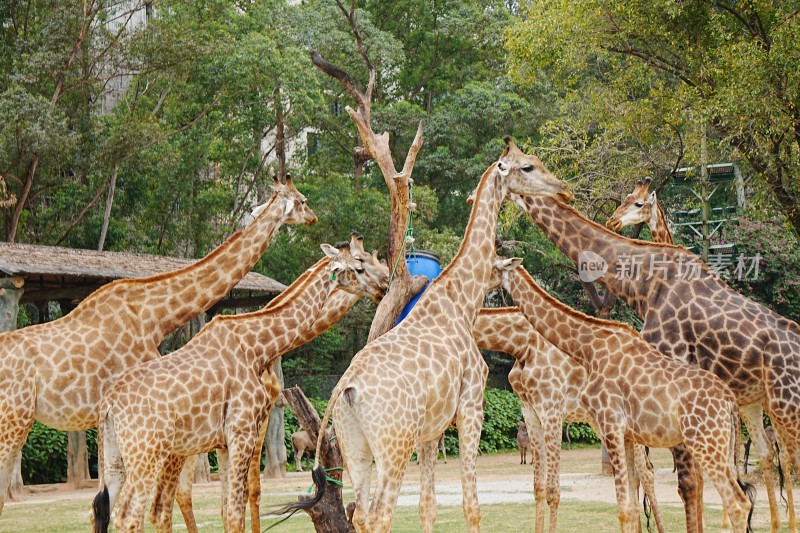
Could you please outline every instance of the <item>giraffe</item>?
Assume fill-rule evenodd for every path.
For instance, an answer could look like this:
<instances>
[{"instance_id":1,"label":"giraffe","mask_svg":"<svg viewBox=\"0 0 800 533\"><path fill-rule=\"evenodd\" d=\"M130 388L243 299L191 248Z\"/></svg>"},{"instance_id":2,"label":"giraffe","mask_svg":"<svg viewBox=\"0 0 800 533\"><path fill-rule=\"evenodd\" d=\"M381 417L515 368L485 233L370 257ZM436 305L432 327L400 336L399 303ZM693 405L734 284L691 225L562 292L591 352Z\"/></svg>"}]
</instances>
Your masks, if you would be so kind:
<instances>
[{"instance_id":1,"label":"giraffe","mask_svg":"<svg viewBox=\"0 0 800 533\"><path fill-rule=\"evenodd\" d=\"M741 416L754 440L758 454L765 464L771 464L773 455L764 434L761 410L765 410L773 422L781 448L781 464L789 469L796 464L797 446L800 434L800 325L743 296L731 288L693 254L679 246L627 239L591 221L573 208L559 201L545 198L517 197L517 201L555 244L572 261L628 303L643 320L642 337L665 354L679 361L709 369L725 381L737 398ZM694 463L681 446L673 450L679 474L679 492L687 508L687 531L702 531L701 478L694 470ZM780 520L773 490L768 490L772 533L779 531ZM790 533L797 531L791 484L786 483ZM764 469L766 487L774 487L772 469Z\"/></svg>"},{"instance_id":2,"label":"giraffe","mask_svg":"<svg viewBox=\"0 0 800 533\"><path fill-rule=\"evenodd\" d=\"M536 504L535 532L544 533L545 505L549 507L549 532L557 532L557 515L560 498L559 476L560 472L561 432L563 420L588 423L600 434L590 412L581 405L580 398L586 387L587 374L583 367L544 338L516 307L482 308L473 326L473 336L479 348L504 352L512 356L516 361L508 376L509 382L522 403L522 412L533 444L531 448L534 468L534 492ZM649 466L644 446L634 445L636 473L651 504L658 532L663 533L665 529L655 495L654 476ZM501 280L498 270L492 285L499 287Z\"/></svg>"},{"instance_id":3,"label":"giraffe","mask_svg":"<svg viewBox=\"0 0 800 533\"><path fill-rule=\"evenodd\" d=\"M655 191L649 193L649 188L653 180L648 177L643 180L638 180L633 190L619 206L606 223L607 228L617 232L627 226L642 223L647 224L654 243L674 244L673 236L664 212L657 199ZM775 499L772 476L765 477L765 487L768 493L768 499L770 503L770 512L778 513L778 507L772 503ZM723 527L729 527L728 515L723 511ZM775 448L770 445L770 456ZM701 477L698 482L702 483Z\"/></svg>"},{"instance_id":4,"label":"giraffe","mask_svg":"<svg viewBox=\"0 0 800 533\"><path fill-rule=\"evenodd\" d=\"M35 419L53 428L66 431L85 430L96 426L98 409L103 393L123 371L139 363L159 357L158 346L169 332L206 310L231 290L259 259L280 227L285 224L314 224L318 220L288 176L285 185L276 180L270 200L254 211L255 218L246 228L231 235L225 242L199 261L181 269L144 278L117 280L95 291L67 315L55 321L0 334L0 449L0 511L9 481L13 462L22 447Z\"/></svg>"},{"instance_id":5,"label":"giraffe","mask_svg":"<svg viewBox=\"0 0 800 533\"><path fill-rule=\"evenodd\" d=\"M712 480L728 510L734 533L744 533L750 528L748 515L752 503L745 492L748 487L739 481L736 467L739 444L733 429L739 420L736 398L719 377L701 368L683 364L661 353L628 325L587 316L558 301L543 290L521 265L521 259L497 259L494 264L502 274L502 287L509 292L523 314L540 334L584 367L587 373L586 386L581 396L581 402L594 418L608 452L614 473L619 519L623 533L638 531L638 511L632 499L635 488L628 473L633 470L633 443L657 447L671 447L682 443Z\"/></svg>"},{"instance_id":6,"label":"giraffe","mask_svg":"<svg viewBox=\"0 0 800 533\"><path fill-rule=\"evenodd\" d=\"M376 302L383 298L389 282L389 267L379 260L377 252L367 253L364 248L362 235L352 231L349 245L349 250L354 260L360 263L363 272L356 271L360 289L354 292L335 290L326 300L313 325L298 336L285 352L292 350L314 339L340 320L361 297L368 297ZM176 489L175 495L189 533L198 532L192 509L192 480L197 456L189 456L181 472L177 488L173 487L174 479L159 479L154 499L157 503L151 506L150 520L156 527L158 531L169 531L171 527L172 491ZM251 528L254 533L260 533L260 520L259 505L261 492L260 481L260 467L261 449L267 424L263 424L248 476L248 499L251 515ZM271 363L268 370L262 376L262 381L267 391L269 409L274 406L281 389L280 384L273 372ZM267 308L280 305L287 299L293 298L292 290L288 289L271 302ZM219 464L225 461L224 450L217 450ZM224 513L224 502L222 508Z\"/></svg>"},{"instance_id":7,"label":"giraffe","mask_svg":"<svg viewBox=\"0 0 800 533\"><path fill-rule=\"evenodd\" d=\"M634 189L625 199L607 221L606 227L615 231L619 231L626 226L642 223L647 224L651 234L653 242L669 244L675 244L664 212L657 200L656 191L648 192L652 181L649 177L642 180L638 180Z\"/></svg>"},{"instance_id":8,"label":"giraffe","mask_svg":"<svg viewBox=\"0 0 800 533\"><path fill-rule=\"evenodd\" d=\"M164 357L141 364L125 372L106 393L101 406L98 422L98 443L101 460L101 490L93 502L92 523L95 531L107 531L112 507L119 496L116 524L119 531L143 531L146 501L159 475L170 480L159 501L172 501L171 490L187 456L222 448L227 450L227 472L223 479L226 531L243 531L246 486L261 427L264 423L269 406L263 376L278 356L291 346L305 329L312 326L330 293L337 288L350 292L361 292L356 270L363 270L362 263L354 260L346 243L338 249L329 245L321 245L326 256L293 284L279 303L252 313L230 316L217 316L186 345ZM171 504L164 514L171 514Z\"/></svg>"},{"instance_id":9,"label":"giraffe","mask_svg":"<svg viewBox=\"0 0 800 533\"><path fill-rule=\"evenodd\" d=\"M407 317L396 327L369 343L357 354L333 391L322 424L323 429L332 413L343 458L355 492L356 507L352 518L356 531L389 532L404 470L414 449L418 444L424 493L433 495L433 470L439 438L454 418L458 427L464 511L469 532L479 531L480 513L477 499L475 466L483 416L483 393L488 369L471 335L472 324L483 300L491 270L498 210L509 192L525 190L529 194L546 194L570 199L572 195L561 182L555 179L536 156L523 154L510 139L506 138L507 146L499 160L488 168L481 178L463 240L455 258L430 285ZM325 492L324 474L316 459L313 476L317 490L315 498L286 506L287 512L313 507ZM434 497L420 500L420 515L425 533L432 531L436 510ZM369 506L369 488L373 457L376 465L377 489ZM317 444L317 458L321 440Z\"/></svg>"}]
</instances>

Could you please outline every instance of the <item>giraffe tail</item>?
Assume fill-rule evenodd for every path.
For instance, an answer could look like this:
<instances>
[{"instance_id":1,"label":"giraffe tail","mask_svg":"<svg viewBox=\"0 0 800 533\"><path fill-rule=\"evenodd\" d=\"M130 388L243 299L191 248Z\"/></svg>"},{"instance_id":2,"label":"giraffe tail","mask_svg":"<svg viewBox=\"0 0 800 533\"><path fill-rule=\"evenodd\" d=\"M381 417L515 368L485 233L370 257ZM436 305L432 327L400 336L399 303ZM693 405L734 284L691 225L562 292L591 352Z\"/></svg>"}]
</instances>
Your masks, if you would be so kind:
<instances>
[{"instance_id":1,"label":"giraffe tail","mask_svg":"<svg viewBox=\"0 0 800 533\"><path fill-rule=\"evenodd\" d=\"M327 476L323 466L319 464L320 453L325 431L333 405L346 387L341 384L345 382L344 375L339 383L334 389L332 393L318 431L316 450L314 464L312 471L312 478L315 489L315 493L313 497L306 497L299 501L291 503L275 511L274 514L282 515L287 514L282 519L266 528L265 531L270 529L282 523L299 511L311 509L321 501L325 494L327 482Z\"/></svg>"},{"instance_id":2,"label":"giraffe tail","mask_svg":"<svg viewBox=\"0 0 800 533\"><path fill-rule=\"evenodd\" d=\"M107 410L103 409L98 419L97 428L98 464L98 480L100 490L93 500L90 521L93 533L107 533L110 525L110 495L104 481L103 441L104 435L103 427L105 424Z\"/></svg>"},{"instance_id":3,"label":"giraffe tail","mask_svg":"<svg viewBox=\"0 0 800 533\"><path fill-rule=\"evenodd\" d=\"M108 533L110 521L110 500L108 488L104 486L102 491L99 492L95 497L92 505L93 517L93 533Z\"/></svg>"},{"instance_id":4,"label":"giraffe tail","mask_svg":"<svg viewBox=\"0 0 800 533\"><path fill-rule=\"evenodd\" d=\"M739 459L739 453L741 446L741 423L738 411L738 406L734 405L731 416L732 424L731 456L732 456L734 471L737 476L737 482L740 488L745 494L750 502L750 508L747 519L747 533L752 533L752 517L754 509L756 496L756 490L753 485L742 481L739 475L738 467Z\"/></svg>"}]
</instances>

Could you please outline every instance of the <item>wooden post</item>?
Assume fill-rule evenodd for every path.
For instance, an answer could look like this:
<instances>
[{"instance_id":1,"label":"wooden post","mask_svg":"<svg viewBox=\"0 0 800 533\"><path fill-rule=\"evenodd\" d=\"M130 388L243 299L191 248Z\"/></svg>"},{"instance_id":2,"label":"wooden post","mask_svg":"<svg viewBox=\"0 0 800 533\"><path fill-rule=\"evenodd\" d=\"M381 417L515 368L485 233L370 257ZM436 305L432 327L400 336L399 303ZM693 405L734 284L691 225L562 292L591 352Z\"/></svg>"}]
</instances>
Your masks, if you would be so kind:
<instances>
[{"instance_id":1,"label":"wooden post","mask_svg":"<svg viewBox=\"0 0 800 533\"><path fill-rule=\"evenodd\" d=\"M19 301L23 293L24 279L20 277L0 278L0 331L10 331L16 329L17 319L19 308ZM24 485L21 474L21 460L22 456L20 452L14 465L11 480L5 496L5 501L19 500L24 495L25 491ZM0 499L0 511L2 511L2 499Z\"/></svg>"},{"instance_id":2,"label":"wooden post","mask_svg":"<svg viewBox=\"0 0 800 533\"><path fill-rule=\"evenodd\" d=\"M311 518L317 533L331 533L354 532L352 525L348 520L343 506L342 489L338 484L329 483L321 501L312 508L305 511ZM283 391L283 395L291 406L300 424L308 433L312 440L316 441L319 433L321 421L318 414L299 387L292 387ZM338 443L335 438L324 438L319 455L319 462L327 471L327 476L341 483L343 462ZM299 496L301 501L311 496Z\"/></svg>"},{"instance_id":3,"label":"wooden post","mask_svg":"<svg viewBox=\"0 0 800 533\"><path fill-rule=\"evenodd\" d=\"M284 418L285 402L281 393L270 411L267 423L267 427L264 445L265 463L263 475L264 479L273 478L271 479L286 477L286 470L287 456L284 435ZM280 381L282 389L284 382L281 364L281 357L274 363L272 370Z\"/></svg>"}]
</instances>

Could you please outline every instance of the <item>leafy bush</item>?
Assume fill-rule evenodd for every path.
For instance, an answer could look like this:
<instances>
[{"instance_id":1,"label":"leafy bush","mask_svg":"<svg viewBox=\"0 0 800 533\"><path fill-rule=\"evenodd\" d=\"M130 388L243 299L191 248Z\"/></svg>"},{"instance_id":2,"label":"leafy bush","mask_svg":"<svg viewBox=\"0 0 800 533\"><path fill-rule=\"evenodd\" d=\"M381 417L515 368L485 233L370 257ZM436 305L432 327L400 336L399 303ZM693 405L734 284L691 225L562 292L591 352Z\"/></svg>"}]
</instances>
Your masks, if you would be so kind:
<instances>
[{"instance_id":1,"label":"leafy bush","mask_svg":"<svg viewBox=\"0 0 800 533\"><path fill-rule=\"evenodd\" d=\"M569 427L565 422L564 426L565 432L568 427L570 440L574 443L578 443L595 444L600 443L600 439L588 424L584 423L577 423L569 424Z\"/></svg>"},{"instance_id":2,"label":"leafy bush","mask_svg":"<svg viewBox=\"0 0 800 533\"><path fill-rule=\"evenodd\" d=\"M481 452L495 452L499 450L516 447L516 436L518 428L517 421L522 419L522 415L520 402L516 395L511 391L496 389L487 389L484 394L484 419L480 445Z\"/></svg>"},{"instance_id":3,"label":"leafy bush","mask_svg":"<svg viewBox=\"0 0 800 533\"><path fill-rule=\"evenodd\" d=\"M746 260L742 272L736 272L737 262L729 268L730 276L728 283L741 293L785 316L794 320L800 319L800 255L800 245L792 232L780 224L759 222L739 217L736 224L731 224L725 239L736 244L739 254ZM757 278L754 270L746 275L755 256L761 256Z\"/></svg>"},{"instance_id":4,"label":"leafy bush","mask_svg":"<svg viewBox=\"0 0 800 533\"><path fill-rule=\"evenodd\" d=\"M67 481L67 454L68 440L67 433L50 428L38 422L35 422L22 451L22 471L23 481L27 484L58 483ZM87 431L87 446L89 457L90 474L97 476L97 431L93 429Z\"/></svg>"}]
</instances>

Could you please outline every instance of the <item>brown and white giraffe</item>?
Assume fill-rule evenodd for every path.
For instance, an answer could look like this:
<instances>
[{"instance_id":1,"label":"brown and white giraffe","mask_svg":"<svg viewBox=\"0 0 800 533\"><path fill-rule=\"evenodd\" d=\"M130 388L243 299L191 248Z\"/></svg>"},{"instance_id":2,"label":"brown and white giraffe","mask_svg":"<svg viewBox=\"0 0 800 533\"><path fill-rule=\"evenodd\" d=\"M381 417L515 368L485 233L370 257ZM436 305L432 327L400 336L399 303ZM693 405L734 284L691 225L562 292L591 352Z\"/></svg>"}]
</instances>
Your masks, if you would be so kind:
<instances>
[{"instance_id":1,"label":"brown and white giraffe","mask_svg":"<svg viewBox=\"0 0 800 533\"><path fill-rule=\"evenodd\" d=\"M714 483L730 516L735 533L748 531L751 504L737 475L738 440L732 430L739 422L736 398L719 377L701 368L683 364L659 352L628 325L591 317L574 310L547 294L520 265L521 259L496 260L495 265L503 274L502 287L507 290L525 316L540 334L583 366L587 373L586 387L581 396L582 403L594 418L608 452L614 473L621 529L625 533L639 531L638 509L634 499L635 486L629 473L633 471L633 444L640 444L655 447L671 447L682 443Z\"/></svg>"},{"instance_id":2,"label":"brown and white giraffe","mask_svg":"<svg viewBox=\"0 0 800 533\"><path fill-rule=\"evenodd\" d=\"M647 225L651 234L653 242L669 244L674 244L672 234L665 214L657 199L655 191L648 192L652 181L650 177L637 181L633 190L618 207L606 223L606 227L617 232L627 226L643 223ZM777 514L778 510L773 483L773 477L771 473L764 477L771 514ZM772 464L774 449L765 433L765 438L769 445L769 457L761 460ZM728 526L727 514L723 513L723 527ZM753 413L750 418L755 421L757 415ZM781 518L775 517L775 523L779 524ZM756 411L761 411L756 407L747 407ZM702 483L701 477L697 482Z\"/></svg>"},{"instance_id":3,"label":"brown and white giraffe","mask_svg":"<svg viewBox=\"0 0 800 533\"><path fill-rule=\"evenodd\" d=\"M472 337L472 325L483 300L491 274L497 214L508 193L526 190L530 194L544 194L572 198L565 186L553 177L537 157L523 154L510 140L498 163L491 165L481 178L463 241L455 258L432 283L403 322L366 346L354 356L350 366L334 389L322 426L332 412L343 458L355 492L356 506L352 522L357 531L390 532L394 509L405 469L415 446L419 445L423 484L430 483L432 487L422 489L432 496L433 468L438 440L454 418L458 427L464 511L469 532L479 531L480 513L477 499L475 466L483 416L483 391L488 370ZM431 532L436 513L435 501L420 499L420 512L424 532ZM316 498L289 506L293 510L312 507L324 494L325 482L321 467L315 469ZM377 488L369 505L370 480L373 458L376 466ZM431 468L429 477L424 473L426 468Z\"/></svg>"},{"instance_id":4,"label":"brown and white giraffe","mask_svg":"<svg viewBox=\"0 0 800 533\"><path fill-rule=\"evenodd\" d=\"M356 271L356 276L359 282L359 289L356 293L337 289L327 298L313 325L302 332L285 351L290 351L314 339L340 320L361 297L368 297L377 302L384 296L389 282L389 269L384 262L379 261L377 252L367 253L364 248L362 236L353 231L348 248L354 260L361 263L362 272ZM197 456L192 456L187 459L180 476L177 488L173 486L175 479L165 479L172 469L166 469L164 478L159 478L155 499L150 511L150 520L159 531L171 531L173 493L182 513L187 530L191 533L198 531L192 508L192 479ZM261 443L263 443L267 424L263 424L248 476L248 501L250 505L251 529L254 533L260 533L260 520L259 505L261 493L260 478ZM267 391L269 409L275 404L281 388L270 363L268 371L263 374L262 381ZM299 284L299 280L268 305L267 309L283 304L285 300L295 298L293 293ZM223 450L218 450L217 455L222 474L228 458ZM223 513L226 506L223 501ZM276 354L274 359L283 354Z\"/></svg>"},{"instance_id":5,"label":"brown and white giraffe","mask_svg":"<svg viewBox=\"0 0 800 533\"><path fill-rule=\"evenodd\" d=\"M362 262L354 260L346 243L340 249L322 244L326 257L296 281L279 304L251 313L233 316L217 316L187 344L169 355L137 366L124 373L105 395L98 420L98 443L101 460L101 491L95 498L92 515L95 531L107 531L112 507L119 496L116 524L119 531L143 531L145 504L160 474L169 480L160 501L172 501L171 491L187 456L222 448L227 450L227 473L224 477L226 532L243 531L248 473L268 411L268 393L261 378L278 356L286 351L306 329L312 327L328 296L336 289L361 293L356 271L363 270ZM170 507L156 514L172 514Z\"/></svg>"},{"instance_id":6,"label":"brown and white giraffe","mask_svg":"<svg viewBox=\"0 0 800 533\"><path fill-rule=\"evenodd\" d=\"M627 239L589 220L575 209L556 200L530 197L517 200L545 233L579 268L591 273L612 292L623 299L643 318L642 337L663 353L681 362L697 365L718 375L733 390L740 407L740 414L753 438L762 461L769 465L772 453L764 435L761 408L765 410L775 426L781 446L781 463L787 469L796 464L797 447L800 440L800 325L743 296L731 288L694 255L683 247ZM692 460L679 448L673 451L678 465L680 494L687 507L687 531L702 531L701 494L702 477L695 472ZM790 532L797 532L791 484L786 484ZM780 526L777 510L771 513L771 532L776 532ZM765 483L773 484L771 469L764 469ZM775 508L774 493L768 491L771 510Z\"/></svg>"},{"instance_id":7,"label":"brown and white giraffe","mask_svg":"<svg viewBox=\"0 0 800 533\"><path fill-rule=\"evenodd\" d=\"M560 498L560 461L562 426L563 420L588 423L600 434L590 412L581 404L581 394L585 392L587 374L583 367L544 338L516 307L482 308L473 326L473 335L479 348L504 352L514 357L515 363L507 378L521 402L523 415L533 444L531 448L534 468L534 492L536 504L535 532L544 533L545 505L549 508L549 532L557 532L557 515ZM650 500L658 532L663 533L665 529L655 495L654 475L649 466L644 446L634 445L636 474ZM502 281L496 270L498 285Z\"/></svg>"},{"instance_id":8,"label":"brown and white giraffe","mask_svg":"<svg viewBox=\"0 0 800 533\"><path fill-rule=\"evenodd\" d=\"M656 192L648 192L652 181L650 177L637 181L633 191L629 194L607 221L606 227L615 231L619 231L624 227L641 223L647 224L652 237L653 242L659 243L674 244L672 234L665 214L657 199Z\"/></svg>"},{"instance_id":9,"label":"brown and white giraffe","mask_svg":"<svg viewBox=\"0 0 800 533\"><path fill-rule=\"evenodd\" d=\"M287 184L275 183L275 190L267 203L257 208L255 219L244 229L231 235L225 242L202 259L182 269L145 278L117 280L95 291L67 315L55 321L0 334L0 492L0 508L9 480L13 462L22 447L35 419L53 428L67 431L82 430L94 427L97 421L97 410L104 392L123 371L141 362L159 357L158 346L167 334L207 309L224 296L247 274L262 255L280 227L285 224L314 224L317 219L291 181L287 179Z\"/></svg>"}]
</instances>

